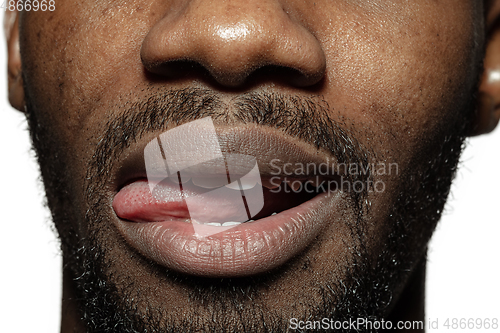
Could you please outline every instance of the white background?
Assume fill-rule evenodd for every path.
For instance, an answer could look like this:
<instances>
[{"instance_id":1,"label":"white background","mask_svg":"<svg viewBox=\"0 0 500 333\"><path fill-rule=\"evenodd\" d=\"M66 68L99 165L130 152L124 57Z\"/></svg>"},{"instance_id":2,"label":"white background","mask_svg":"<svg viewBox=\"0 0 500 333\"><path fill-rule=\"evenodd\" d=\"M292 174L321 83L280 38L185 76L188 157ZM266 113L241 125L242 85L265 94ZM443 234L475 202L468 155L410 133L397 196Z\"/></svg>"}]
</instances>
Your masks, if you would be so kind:
<instances>
[{"instance_id":1,"label":"white background","mask_svg":"<svg viewBox=\"0 0 500 333\"><path fill-rule=\"evenodd\" d=\"M61 287L61 261L58 252L58 243L50 229L50 215L43 205L43 190L38 178L38 169L31 152L24 117L9 106L7 100L5 47L3 39L0 43L0 148L1 154L0 173L1 177L0 206L1 217L0 240L0 332L59 332ZM438 320L440 328L431 332L450 332L442 326L447 318L500 318L500 271L499 267L500 241L500 219L499 215L500 199L500 128L494 134L472 139L462 159L464 161L454 185L452 195L445 214L431 243L428 268L427 317L432 321ZM488 332L493 330L462 330Z\"/></svg>"}]
</instances>

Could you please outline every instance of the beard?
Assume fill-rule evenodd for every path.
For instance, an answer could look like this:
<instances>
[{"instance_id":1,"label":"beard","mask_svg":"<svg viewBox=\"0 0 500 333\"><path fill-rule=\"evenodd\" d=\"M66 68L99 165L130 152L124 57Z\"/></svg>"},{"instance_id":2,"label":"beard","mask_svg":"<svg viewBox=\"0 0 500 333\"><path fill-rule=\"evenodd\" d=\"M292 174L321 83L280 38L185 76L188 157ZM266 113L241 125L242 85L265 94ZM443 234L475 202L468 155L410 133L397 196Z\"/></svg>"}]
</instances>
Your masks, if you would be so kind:
<instances>
[{"instance_id":1,"label":"beard","mask_svg":"<svg viewBox=\"0 0 500 333\"><path fill-rule=\"evenodd\" d=\"M365 170L368 163L377 163L377 155L358 142L355 130L343 122L331 119L332 111L323 100L262 93L244 94L226 104L210 91L195 89L148 92L148 97L128 107L122 106L122 115L109 120L89 162L84 189L72 189L70 180L73 176L62 153L61 143L47 129L39 125L36 112L27 93L28 122L33 143L40 164L48 202L61 243L65 273L72 277L81 317L89 332L221 332L246 331L273 332L286 330L290 325L292 304L284 304L282 308L270 308L266 303L266 290L298 267L307 274L315 274L309 263L308 248L285 264L266 273L247 277L216 279L184 275L147 260L122 244L132 259L143 267L158 283L152 284L144 283L128 273L125 268L117 269L115 248L120 241L111 225L108 184L113 163L124 150L146 134L208 116L221 123L254 124L275 128L325 150L338 158L339 163L356 164ZM472 98L459 117L450 116L412 157L412 167L400 174L393 196L394 200L384 222L388 231L380 242L383 246L375 255L369 251L367 228L370 218L371 194L367 191L350 193L348 203L350 215L343 222L351 232L346 240L350 253L337 265L339 269L309 291L311 296L303 298L294 317L298 320L320 320L325 317L335 321L346 321L362 318L377 320L387 317L401 288L424 255L426 245L442 212L459 159L467 129L467 122L475 104ZM162 308L156 301L162 297L158 287L163 283L175 285L186 291L190 306L173 313ZM84 192L86 213L76 208L74 191ZM353 175L351 181L376 181L376 175Z\"/></svg>"}]
</instances>

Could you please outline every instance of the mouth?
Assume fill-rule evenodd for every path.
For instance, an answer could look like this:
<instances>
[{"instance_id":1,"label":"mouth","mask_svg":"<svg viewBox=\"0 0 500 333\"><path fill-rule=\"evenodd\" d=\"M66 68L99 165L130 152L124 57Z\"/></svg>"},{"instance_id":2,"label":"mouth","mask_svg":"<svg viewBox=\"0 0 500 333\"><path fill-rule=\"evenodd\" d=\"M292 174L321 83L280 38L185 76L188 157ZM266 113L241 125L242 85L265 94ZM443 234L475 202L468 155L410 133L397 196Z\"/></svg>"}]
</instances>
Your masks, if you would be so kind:
<instances>
[{"instance_id":1,"label":"mouth","mask_svg":"<svg viewBox=\"0 0 500 333\"><path fill-rule=\"evenodd\" d=\"M310 145L271 129L254 126L217 128L218 141L225 157L234 154L254 157L258 167L258 177L248 178L241 177L247 170L230 179L229 173L222 173L213 166L206 166L190 174L173 173L170 177L152 177L144 162L144 149L150 141L139 142L122 162L122 167L117 177L118 184L113 203L117 228L127 242L144 256L168 268L187 274L210 277L238 277L261 273L280 266L305 249L330 223L338 223L338 205L345 196L337 187L341 176L331 168L326 172L320 172L314 166L334 166L336 160L324 152L319 151ZM252 209L251 201L261 197L262 202L258 209ZM245 206L237 205L243 199ZM185 144L185 149L189 150L189 143Z\"/></svg>"}]
</instances>

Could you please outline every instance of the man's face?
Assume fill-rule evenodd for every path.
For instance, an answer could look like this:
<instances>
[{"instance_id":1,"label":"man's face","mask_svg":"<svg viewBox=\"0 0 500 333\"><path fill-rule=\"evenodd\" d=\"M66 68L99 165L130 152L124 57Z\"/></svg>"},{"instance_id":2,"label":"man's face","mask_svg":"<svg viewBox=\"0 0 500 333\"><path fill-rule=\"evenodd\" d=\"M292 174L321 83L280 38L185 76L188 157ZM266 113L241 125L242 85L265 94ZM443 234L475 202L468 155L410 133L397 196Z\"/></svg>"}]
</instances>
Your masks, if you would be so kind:
<instances>
[{"instance_id":1,"label":"man's face","mask_svg":"<svg viewBox=\"0 0 500 333\"><path fill-rule=\"evenodd\" d=\"M173 1L88 2L58 1L54 12L23 12L20 17L20 43L28 118L47 193L48 200L62 243L66 277L70 275L88 330L117 328L121 332L159 327L191 331L285 329L289 318L388 316L413 272L424 257L426 245L443 208L474 104L484 43L483 3L476 1L278 1ZM347 182L377 183L360 191L336 188L307 197L302 193L291 198L282 193L270 196L264 185L266 216L202 239L185 231L186 221L148 217L144 224L144 213L122 213L119 193L136 193L146 178L143 153L145 145L169 129L211 115L224 152L255 156L264 179L271 177L271 160L301 164L325 162L371 168L369 176L358 170L344 175ZM291 181L315 178L312 173L305 176L291 175ZM285 177L282 163L277 176ZM340 170L328 179L342 177ZM145 211L153 209L141 201Z\"/></svg>"}]
</instances>

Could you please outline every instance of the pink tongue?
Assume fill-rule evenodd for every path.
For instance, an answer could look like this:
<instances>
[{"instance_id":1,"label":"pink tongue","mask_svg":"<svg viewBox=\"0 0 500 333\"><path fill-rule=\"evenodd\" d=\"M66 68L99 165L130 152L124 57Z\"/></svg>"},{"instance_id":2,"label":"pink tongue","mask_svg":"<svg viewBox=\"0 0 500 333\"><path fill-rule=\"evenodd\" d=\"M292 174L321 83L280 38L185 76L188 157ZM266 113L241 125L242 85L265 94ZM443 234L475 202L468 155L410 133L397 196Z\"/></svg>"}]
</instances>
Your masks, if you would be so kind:
<instances>
[{"instance_id":1,"label":"pink tongue","mask_svg":"<svg viewBox=\"0 0 500 333\"><path fill-rule=\"evenodd\" d=\"M188 209L180 191L173 188L165 189L168 191L166 200L159 201L152 195L147 180L140 180L126 186L118 192L113 201L113 207L116 213L120 218L136 222L151 222L155 221L182 220L189 219Z\"/></svg>"},{"instance_id":2,"label":"pink tongue","mask_svg":"<svg viewBox=\"0 0 500 333\"><path fill-rule=\"evenodd\" d=\"M145 180L139 180L124 187L117 193L113 201L113 208L118 216L122 219L137 222L183 221L188 223L191 216L196 216L200 218L196 221L200 223L215 222L221 223L231 221L242 222L247 220L246 211L242 213L242 209L235 205L234 196L224 196L220 197L199 195L193 191L189 191L185 189L182 194L177 186L170 186L167 184L161 184L157 185L161 194L160 198L152 195L148 182ZM184 197L190 197L190 202L189 211Z\"/></svg>"}]
</instances>

